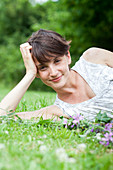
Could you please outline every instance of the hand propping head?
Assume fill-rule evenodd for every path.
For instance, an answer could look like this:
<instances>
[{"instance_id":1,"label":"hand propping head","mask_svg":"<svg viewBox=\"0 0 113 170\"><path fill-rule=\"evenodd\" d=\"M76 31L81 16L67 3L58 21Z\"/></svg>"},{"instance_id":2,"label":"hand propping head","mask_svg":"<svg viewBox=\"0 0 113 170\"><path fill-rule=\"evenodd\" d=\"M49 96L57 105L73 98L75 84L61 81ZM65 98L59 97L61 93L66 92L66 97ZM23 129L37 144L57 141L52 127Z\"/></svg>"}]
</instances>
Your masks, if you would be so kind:
<instances>
[{"instance_id":1,"label":"hand propping head","mask_svg":"<svg viewBox=\"0 0 113 170\"><path fill-rule=\"evenodd\" d=\"M32 47L28 42L25 43L20 45L20 49L23 59L26 70L27 75L28 73L31 74L35 75L36 77L37 73L37 70L36 65L33 58L31 53Z\"/></svg>"}]
</instances>

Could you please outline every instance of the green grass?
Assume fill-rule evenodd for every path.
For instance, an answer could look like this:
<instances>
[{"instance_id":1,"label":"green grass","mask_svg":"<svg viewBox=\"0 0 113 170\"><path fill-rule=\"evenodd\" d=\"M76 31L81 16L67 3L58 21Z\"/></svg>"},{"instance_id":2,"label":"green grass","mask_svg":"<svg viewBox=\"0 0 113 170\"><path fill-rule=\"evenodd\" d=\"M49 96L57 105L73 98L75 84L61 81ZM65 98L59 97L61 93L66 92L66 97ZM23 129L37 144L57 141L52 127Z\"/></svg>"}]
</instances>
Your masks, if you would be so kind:
<instances>
[{"instance_id":1,"label":"green grass","mask_svg":"<svg viewBox=\"0 0 113 170\"><path fill-rule=\"evenodd\" d=\"M81 138L77 135L75 135L75 131L67 129L57 123L53 123L52 121L47 121L47 123L42 125L37 121L31 120L22 122L18 120L16 122L12 119L5 119L1 120L0 127L0 170L59 170L113 170L113 152L112 148L108 148L102 145L100 145L97 139L92 137L90 138ZM16 111L35 110L45 106L53 103L55 99L55 93L30 92L29 90L23 98L18 107ZM0 90L0 99L6 94L8 90ZM80 146L79 144L84 144L85 147Z\"/></svg>"}]
</instances>

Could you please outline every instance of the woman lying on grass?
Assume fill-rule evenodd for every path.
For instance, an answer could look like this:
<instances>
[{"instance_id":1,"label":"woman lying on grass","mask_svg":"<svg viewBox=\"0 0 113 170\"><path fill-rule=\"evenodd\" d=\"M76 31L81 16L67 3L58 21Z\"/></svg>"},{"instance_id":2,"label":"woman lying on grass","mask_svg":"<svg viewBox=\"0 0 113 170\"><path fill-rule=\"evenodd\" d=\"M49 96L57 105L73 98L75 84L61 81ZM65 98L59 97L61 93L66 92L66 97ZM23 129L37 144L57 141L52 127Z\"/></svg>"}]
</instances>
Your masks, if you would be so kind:
<instances>
[{"instance_id":1,"label":"woman lying on grass","mask_svg":"<svg viewBox=\"0 0 113 170\"><path fill-rule=\"evenodd\" d=\"M69 51L70 46L70 42L66 41L62 36L55 32L41 29L33 34L26 43L20 45L20 48L26 69L26 73L24 77L14 89L1 101L0 105L1 111L1 115L5 114L12 109L14 112L18 104L28 88L35 78L36 77L40 78L44 83L52 88L56 91L57 95L55 103L52 105L35 111L18 113L19 116L24 119L29 119L33 117L39 117L41 116L45 119L56 117L65 116L63 117L68 118L73 115L80 113L84 116L83 117L90 121L94 121L96 116L99 111L106 112L109 117L113 117L113 53L109 51L103 49L97 48L91 48L85 51L76 64L70 69L69 66L71 63L71 57Z\"/></svg>"}]
</instances>

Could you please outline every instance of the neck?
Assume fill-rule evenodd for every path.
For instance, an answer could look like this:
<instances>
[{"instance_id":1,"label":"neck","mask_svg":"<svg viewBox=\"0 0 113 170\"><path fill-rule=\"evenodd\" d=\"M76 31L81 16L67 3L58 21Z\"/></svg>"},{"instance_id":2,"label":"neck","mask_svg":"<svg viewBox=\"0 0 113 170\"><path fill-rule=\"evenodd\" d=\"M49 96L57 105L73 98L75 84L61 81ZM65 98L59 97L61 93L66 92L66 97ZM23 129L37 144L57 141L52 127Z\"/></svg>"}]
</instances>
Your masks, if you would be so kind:
<instances>
[{"instance_id":1,"label":"neck","mask_svg":"<svg viewBox=\"0 0 113 170\"><path fill-rule=\"evenodd\" d=\"M68 80L65 84L61 89L54 89L60 98L61 95L62 96L68 95L74 93L76 91L77 87L77 75L75 71L71 70L70 69L70 73L68 79Z\"/></svg>"}]
</instances>

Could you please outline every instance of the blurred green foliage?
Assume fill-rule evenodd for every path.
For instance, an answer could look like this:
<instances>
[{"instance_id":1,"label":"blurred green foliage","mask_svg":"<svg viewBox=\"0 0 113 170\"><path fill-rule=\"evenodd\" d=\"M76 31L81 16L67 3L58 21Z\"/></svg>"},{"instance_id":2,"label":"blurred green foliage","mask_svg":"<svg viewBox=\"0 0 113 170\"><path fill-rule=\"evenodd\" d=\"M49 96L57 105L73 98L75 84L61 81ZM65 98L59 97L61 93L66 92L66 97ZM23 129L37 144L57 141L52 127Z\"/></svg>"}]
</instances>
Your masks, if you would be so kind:
<instances>
[{"instance_id":1,"label":"blurred green foliage","mask_svg":"<svg viewBox=\"0 0 113 170\"><path fill-rule=\"evenodd\" d=\"M8 86L13 86L18 83L25 74L25 70L21 55L19 48L20 44L26 42L28 38L32 33L32 32L36 31L41 28L46 29L50 29L60 33L68 40L72 40L71 47L70 51L72 56L72 65L77 61L80 56L86 49L90 47L95 46L107 49L113 51L113 0L92 0L94 1L86 0L59 0L55 2L50 0L47 2L42 4L38 4L32 5L29 0L2 0L0 3L0 78L1 82ZM50 90L50 88L46 86L39 80L35 80L30 87L30 89Z\"/></svg>"}]
</instances>

